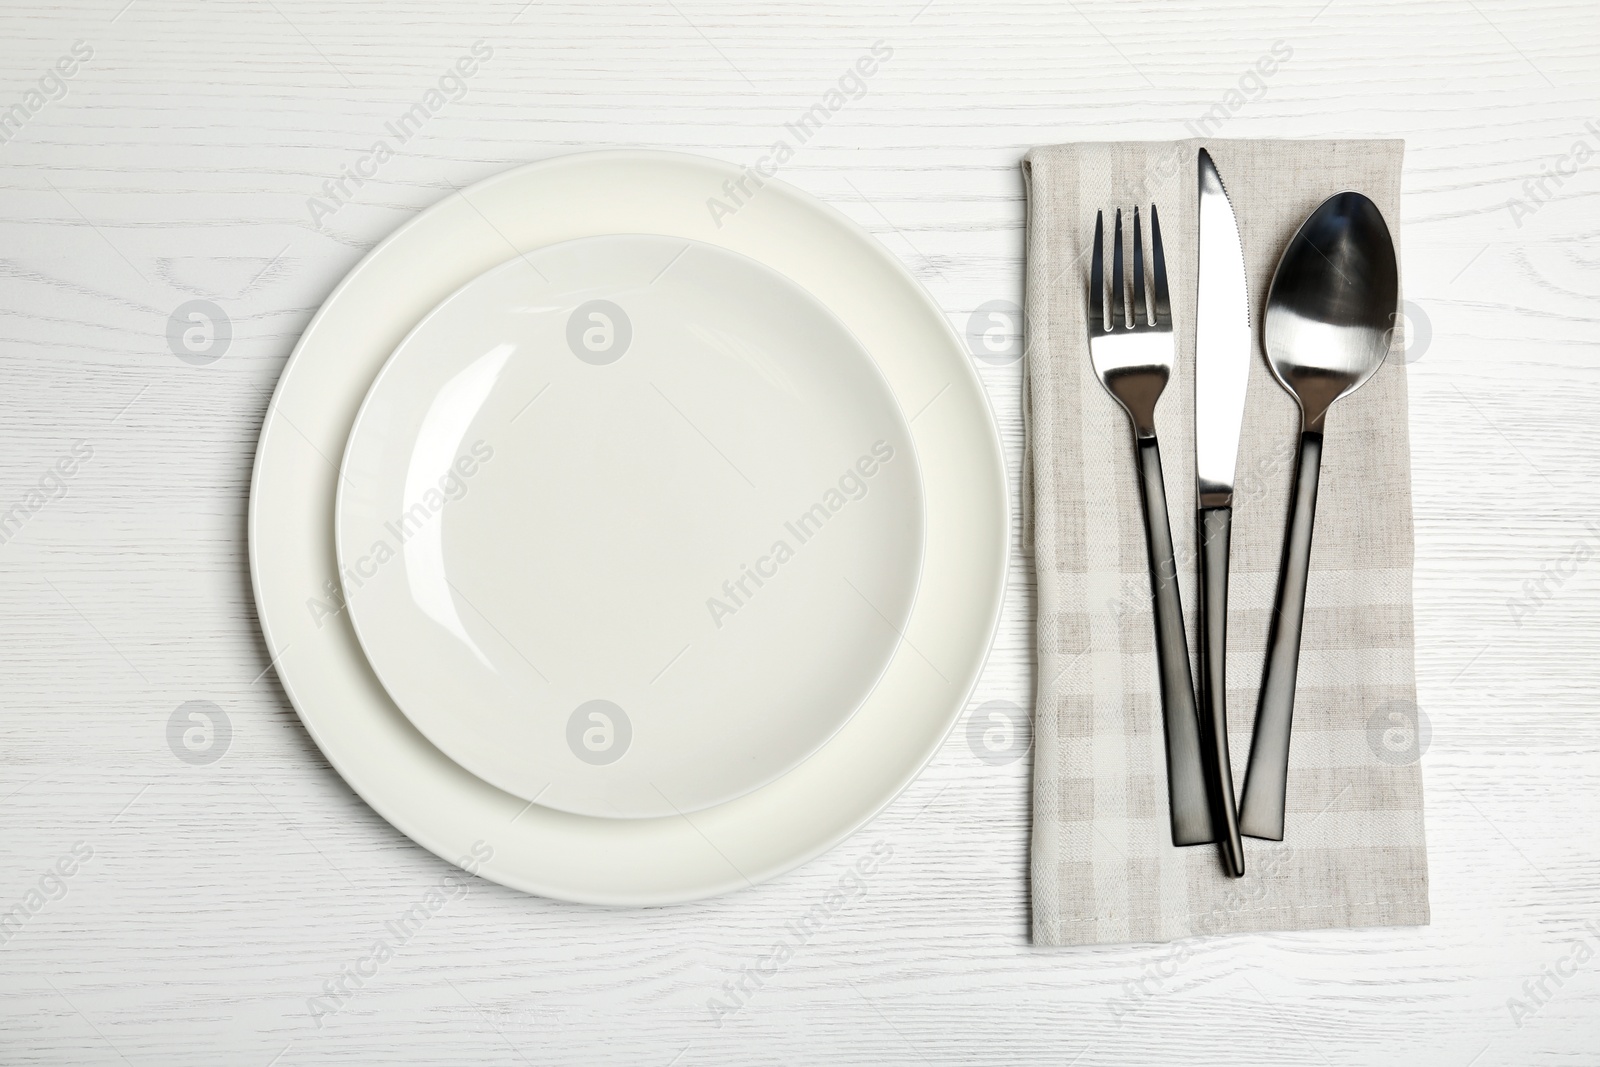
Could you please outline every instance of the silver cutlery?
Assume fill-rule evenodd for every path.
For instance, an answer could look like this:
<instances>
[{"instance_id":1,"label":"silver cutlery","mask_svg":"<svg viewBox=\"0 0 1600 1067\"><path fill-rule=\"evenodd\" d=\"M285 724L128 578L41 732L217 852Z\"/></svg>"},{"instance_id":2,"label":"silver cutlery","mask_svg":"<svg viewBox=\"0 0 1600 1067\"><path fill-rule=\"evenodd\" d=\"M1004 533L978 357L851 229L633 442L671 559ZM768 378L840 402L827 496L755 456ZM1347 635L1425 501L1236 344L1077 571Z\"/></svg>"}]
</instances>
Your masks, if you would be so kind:
<instances>
[{"instance_id":1,"label":"silver cutlery","mask_svg":"<svg viewBox=\"0 0 1600 1067\"><path fill-rule=\"evenodd\" d=\"M1302 420L1295 475L1265 667L1238 822L1243 833L1253 837L1282 841L1290 734L1325 420L1329 406L1367 382L1388 355L1398 299L1398 271L1392 238L1377 205L1358 192L1342 192L1323 202L1302 226L1283 253L1269 288L1263 340L1273 376L1299 402Z\"/></svg>"},{"instance_id":2,"label":"silver cutlery","mask_svg":"<svg viewBox=\"0 0 1600 1067\"><path fill-rule=\"evenodd\" d=\"M1242 247L1233 209L1208 151L1199 150L1199 267L1196 320L1195 427L1201 594L1199 657L1200 669L1199 719L1202 749L1226 870L1236 878L1244 873L1244 855L1236 811L1228 743L1225 692L1227 590L1233 489L1251 358L1250 306Z\"/></svg>"},{"instance_id":3,"label":"silver cutlery","mask_svg":"<svg viewBox=\"0 0 1600 1067\"><path fill-rule=\"evenodd\" d=\"M1126 412L1132 424L1149 565L1169 783L1171 832L1174 846L1207 843L1216 840L1202 757L1202 749L1154 416L1156 405L1175 368L1175 348L1164 252L1155 205L1150 206L1152 269L1150 300L1146 299L1142 229L1138 209L1133 209L1132 279L1125 273L1122 211L1116 210L1110 282L1110 320L1106 321L1103 214L1097 212L1088 301L1088 328L1091 362L1102 384Z\"/></svg>"}]
</instances>

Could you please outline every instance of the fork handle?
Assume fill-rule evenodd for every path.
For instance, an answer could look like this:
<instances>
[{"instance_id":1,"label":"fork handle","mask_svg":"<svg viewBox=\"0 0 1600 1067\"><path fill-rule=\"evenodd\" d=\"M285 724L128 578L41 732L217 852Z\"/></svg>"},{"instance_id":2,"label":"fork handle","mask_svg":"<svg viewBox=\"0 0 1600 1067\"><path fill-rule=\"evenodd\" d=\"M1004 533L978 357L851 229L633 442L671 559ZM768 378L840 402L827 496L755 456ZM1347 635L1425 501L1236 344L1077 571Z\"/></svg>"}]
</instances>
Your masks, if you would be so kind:
<instances>
[{"instance_id":1,"label":"fork handle","mask_svg":"<svg viewBox=\"0 0 1600 1067\"><path fill-rule=\"evenodd\" d=\"M1301 437L1275 605L1269 631L1267 655L1240 809L1241 831L1250 836L1280 842L1283 838L1290 737L1323 438L1322 433L1307 431Z\"/></svg>"},{"instance_id":2,"label":"fork handle","mask_svg":"<svg viewBox=\"0 0 1600 1067\"><path fill-rule=\"evenodd\" d=\"M1215 842L1215 837L1205 777L1198 720L1158 441L1153 437L1135 438L1150 573L1156 651L1163 716L1168 777L1171 832L1175 847Z\"/></svg>"},{"instance_id":3,"label":"fork handle","mask_svg":"<svg viewBox=\"0 0 1600 1067\"><path fill-rule=\"evenodd\" d=\"M1199 510L1201 581L1200 682L1200 733L1214 820L1221 825L1219 838L1226 871L1235 878L1244 875L1244 856L1233 789L1226 718L1226 630L1228 573L1231 530L1231 507L1210 507Z\"/></svg>"}]
</instances>

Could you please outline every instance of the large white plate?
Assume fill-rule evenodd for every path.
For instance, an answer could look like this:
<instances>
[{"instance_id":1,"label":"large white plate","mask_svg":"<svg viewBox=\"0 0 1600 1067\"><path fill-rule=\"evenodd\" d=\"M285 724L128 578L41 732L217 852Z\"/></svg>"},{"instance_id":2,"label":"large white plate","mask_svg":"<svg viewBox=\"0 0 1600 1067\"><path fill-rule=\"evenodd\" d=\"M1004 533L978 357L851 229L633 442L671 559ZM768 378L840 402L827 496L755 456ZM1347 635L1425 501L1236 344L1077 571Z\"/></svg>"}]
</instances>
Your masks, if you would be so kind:
<instances>
[{"instance_id":1,"label":"large white plate","mask_svg":"<svg viewBox=\"0 0 1600 1067\"><path fill-rule=\"evenodd\" d=\"M440 201L380 244L339 285L307 329L282 375L264 423L253 478L249 526L253 585L265 638L286 692L317 744L353 788L384 817L425 848L509 886L555 898L614 904L660 904L705 897L771 878L830 848L871 818L914 778L954 724L981 669L1001 609L1008 545L1008 505L999 439L981 385L955 334L922 288L886 250L840 214L776 180L739 197L735 214L711 208L753 180L733 166L683 155L626 151L565 156L509 171ZM908 419L923 479L926 514L924 564L917 597L899 648L868 700L824 746L788 774L736 800L687 815L633 821L578 816L531 804L474 776L426 741L392 702L364 658L339 599L333 532L336 470L360 403L384 361L429 308L511 255L583 236L643 232L703 241L746 255L786 276L824 303L872 354Z\"/></svg>"},{"instance_id":2,"label":"large white plate","mask_svg":"<svg viewBox=\"0 0 1600 1067\"><path fill-rule=\"evenodd\" d=\"M638 818L693 812L746 794L793 768L836 732L864 700L891 659L914 600L923 542L921 487L909 430L873 359L826 308L798 286L747 257L701 242L647 235L607 235L560 243L511 259L454 293L409 334L380 373L360 411L345 456L335 515L342 589L362 647L391 698L432 743L480 778L530 801L576 814Z\"/></svg>"}]
</instances>

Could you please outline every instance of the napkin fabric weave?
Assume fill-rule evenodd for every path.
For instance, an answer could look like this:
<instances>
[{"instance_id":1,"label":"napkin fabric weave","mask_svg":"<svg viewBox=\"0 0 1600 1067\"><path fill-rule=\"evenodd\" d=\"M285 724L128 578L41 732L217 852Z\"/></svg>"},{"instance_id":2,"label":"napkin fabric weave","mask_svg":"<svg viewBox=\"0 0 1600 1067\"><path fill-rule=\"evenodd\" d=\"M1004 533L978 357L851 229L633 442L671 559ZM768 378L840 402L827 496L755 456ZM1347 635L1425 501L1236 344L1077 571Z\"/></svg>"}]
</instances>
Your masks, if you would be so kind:
<instances>
[{"instance_id":1,"label":"napkin fabric weave","mask_svg":"<svg viewBox=\"0 0 1600 1067\"><path fill-rule=\"evenodd\" d=\"M1401 141L1186 141L1153 143L1083 143L1034 149L1023 162L1028 192L1025 525L1031 535L1039 587L1032 872L1034 942L1044 946L1158 941L1225 932L1419 924L1428 922L1427 871L1413 658L1412 583L1413 539L1405 367L1398 355L1328 416L1294 718L1285 839L1280 844L1246 838L1246 878L1224 876L1215 846L1173 847L1169 833L1167 781L1145 543L1129 422L1092 371L1087 345L1085 302L1096 211L1123 208L1141 207L1148 242L1150 204L1159 209L1175 321L1178 368L1158 407L1157 422L1191 650L1197 638L1193 403L1197 253L1197 151L1204 145L1216 162L1239 222L1249 281L1255 341L1234 501L1228 630L1228 712L1236 787L1243 783L1281 551L1300 423L1295 402L1272 378L1260 346L1260 321L1273 269L1302 221L1327 197L1348 188L1364 192L1381 208L1399 248Z\"/></svg>"}]
</instances>

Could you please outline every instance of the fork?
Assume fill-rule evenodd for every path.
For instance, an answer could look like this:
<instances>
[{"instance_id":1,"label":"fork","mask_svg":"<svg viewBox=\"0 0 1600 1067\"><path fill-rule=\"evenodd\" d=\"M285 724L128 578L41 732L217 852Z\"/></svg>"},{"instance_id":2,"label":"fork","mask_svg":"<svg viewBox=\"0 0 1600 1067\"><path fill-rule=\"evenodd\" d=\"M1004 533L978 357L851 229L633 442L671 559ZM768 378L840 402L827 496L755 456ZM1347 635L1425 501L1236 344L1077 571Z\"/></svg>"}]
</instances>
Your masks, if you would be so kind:
<instances>
[{"instance_id":1,"label":"fork","mask_svg":"<svg viewBox=\"0 0 1600 1067\"><path fill-rule=\"evenodd\" d=\"M1162 240L1155 205L1150 206L1152 265L1151 300L1146 300L1143 240L1138 208L1133 211L1131 302L1126 299L1129 280L1124 273L1122 210L1116 210L1110 283L1110 322L1106 323L1103 214L1097 212L1088 303L1090 360L1102 384L1126 412L1132 424L1150 573L1159 682L1163 711L1173 845L1203 844L1216 841L1202 760L1198 718L1154 417L1156 405L1171 377L1175 363L1175 345Z\"/></svg>"}]
</instances>

